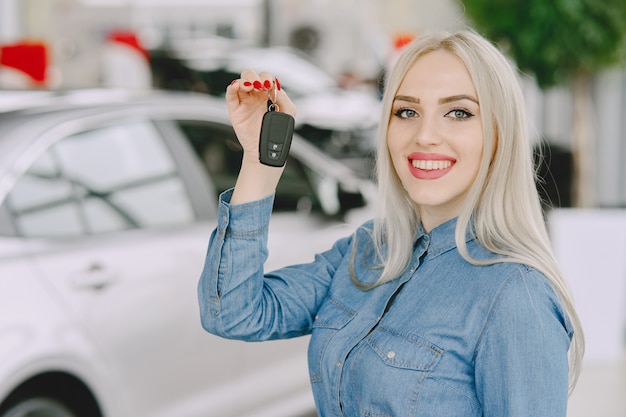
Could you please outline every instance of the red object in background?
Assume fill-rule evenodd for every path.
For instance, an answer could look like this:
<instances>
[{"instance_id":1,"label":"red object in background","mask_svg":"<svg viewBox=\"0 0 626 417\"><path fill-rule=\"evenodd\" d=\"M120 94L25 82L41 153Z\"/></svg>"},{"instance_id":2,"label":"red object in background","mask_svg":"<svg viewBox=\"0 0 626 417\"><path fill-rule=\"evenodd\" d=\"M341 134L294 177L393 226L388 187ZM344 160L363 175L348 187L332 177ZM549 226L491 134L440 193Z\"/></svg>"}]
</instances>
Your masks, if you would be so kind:
<instances>
[{"instance_id":1,"label":"red object in background","mask_svg":"<svg viewBox=\"0 0 626 417\"><path fill-rule=\"evenodd\" d=\"M415 39L415 35L411 33L401 33L403 34L398 34L394 39L394 47L397 51L398 50L403 48L409 44Z\"/></svg>"},{"instance_id":2,"label":"red object in background","mask_svg":"<svg viewBox=\"0 0 626 417\"><path fill-rule=\"evenodd\" d=\"M48 61L48 49L46 44L42 42L21 42L19 43L0 46L0 65L16 69L26 74L37 84L44 84L46 80Z\"/></svg>"},{"instance_id":3,"label":"red object in background","mask_svg":"<svg viewBox=\"0 0 626 417\"><path fill-rule=\"evenodd\" d=\"M109 36L108 41L123 44L131 47L139 52L143 56L147 59L149 59L149 55L147 50L142 46L136 33L128 31L117 30L112 32Z\"/></svg>"}]
</instances>

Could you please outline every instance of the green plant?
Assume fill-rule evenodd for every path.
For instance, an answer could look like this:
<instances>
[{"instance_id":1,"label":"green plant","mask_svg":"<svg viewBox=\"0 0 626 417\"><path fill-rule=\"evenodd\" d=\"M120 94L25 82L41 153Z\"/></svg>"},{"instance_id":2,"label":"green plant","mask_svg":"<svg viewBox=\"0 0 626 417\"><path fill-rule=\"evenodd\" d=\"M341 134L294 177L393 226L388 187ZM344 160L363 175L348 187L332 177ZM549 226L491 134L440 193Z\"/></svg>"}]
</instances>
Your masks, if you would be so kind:
<instances>
[{"instance_id":1,"label":"green plant","mask_svg":"<svg viewBox=\"0 0 626 417\"><path fill-rule=\"evenodd\" d=\"M468 18L479 32L495 42L514 59L521 71L533 74L542 90L557 85L567 85L571 88L573 99L572 151L574 156L574 196L578 206L593 206L594 169L593 164L594 144L592 120L591 81L594 74L601 70L626 62L626 0L462 0Z\"/></svg>"}]
</instances>

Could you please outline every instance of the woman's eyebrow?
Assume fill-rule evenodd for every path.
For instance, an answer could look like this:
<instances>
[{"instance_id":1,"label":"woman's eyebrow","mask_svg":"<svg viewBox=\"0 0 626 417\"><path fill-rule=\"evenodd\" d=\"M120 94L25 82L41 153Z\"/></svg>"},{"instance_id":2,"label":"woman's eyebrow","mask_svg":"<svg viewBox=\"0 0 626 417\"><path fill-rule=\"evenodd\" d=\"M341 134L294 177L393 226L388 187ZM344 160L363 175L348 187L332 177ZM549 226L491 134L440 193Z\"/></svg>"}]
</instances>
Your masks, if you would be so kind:
<instances>
[{"instance_id":1,"label":"woman's eyebrow","mask_svg":"<svg viewBox=\"0 0 626 417\"><path fill-rule=\"evenodd\" d=\"M462 94L460 95L456 95L443 98L439 99L438 103L440 104L444 104L457 101L468 100L473 102L477 104L479 104L479 103L477 99L469 95Z\"/></svg>"},{"instance_id":2,"label":"woman's eyebrow","mask_svg":"<svg viewBox=\"0 0 626 417\"><path fill-rule=\"evenodd\" d=\"M418 104L420 103L420 99L415 97L402 95L397 95L396 97L395 95L394 101L403 101Z\"/></svg>"},{"instance_id":3,"label":"woman's eyebrow","mask_svg":"<svg viewBox=\"0 0 626 417\"><path fill-rule=\"evenodd\" d=\"M464 94L460 94L442 98L438 100L438 104L444 104L457 101L465 100L469 100L478 104L479 104L478 100L472 96ZM394 99L394 101L403 101L418 104L420 103L420 99L415 97L402 95L397 95Z\"/></svg>"}]
</instances>

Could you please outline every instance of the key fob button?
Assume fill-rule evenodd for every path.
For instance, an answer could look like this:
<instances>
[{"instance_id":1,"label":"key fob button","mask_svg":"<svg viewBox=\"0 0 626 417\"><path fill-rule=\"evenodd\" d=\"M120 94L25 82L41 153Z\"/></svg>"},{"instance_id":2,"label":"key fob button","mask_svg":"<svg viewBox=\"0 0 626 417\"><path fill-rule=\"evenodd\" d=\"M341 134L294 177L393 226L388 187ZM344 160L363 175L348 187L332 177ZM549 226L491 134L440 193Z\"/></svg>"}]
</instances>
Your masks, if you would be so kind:
<instances>
[{"instance_id":1,"label":"key fob button","mask_svg":"<svg viewBox=\"0 0 626 417\"><path fill-rule=\"evenodd\" d=\"M283 144L272 142L270 140L269 145L269 149L273 151L282 151L283 147Z\"/></svg>"}]
</instances>

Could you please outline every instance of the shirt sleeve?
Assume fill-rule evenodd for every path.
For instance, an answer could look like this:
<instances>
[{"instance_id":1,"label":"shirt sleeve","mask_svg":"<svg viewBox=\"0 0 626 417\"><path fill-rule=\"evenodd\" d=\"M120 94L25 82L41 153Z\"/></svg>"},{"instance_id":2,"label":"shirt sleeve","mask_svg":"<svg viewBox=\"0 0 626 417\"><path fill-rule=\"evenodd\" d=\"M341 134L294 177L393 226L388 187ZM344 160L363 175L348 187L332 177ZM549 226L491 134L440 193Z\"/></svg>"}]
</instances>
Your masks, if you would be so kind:
<instances>
[{"instance_id":1,"label":"shirt sleeve","mask_svg":"<svg viewBox=\"0 0 626 417\"><path fill-rule=\"evenodd\" d=\"M572 334L571 325L554 291L544 276L536 271L520 267L520 273L507 280L493 304L477 349L476 360L476 379L477 393L483 406L485 417L507 416L512 417L565 417L568 395L568 351Z\"/></svg>"},{"instance_id":2,"label":"shirt sleeve","mask_svg":"<svg viewBox=\"0 0 626 417\"><path fill-rule=\"evenodd\" d=\"M310 333L314 316L326 294L335 271L348 249L350 238L341 239L328 251L317 255L312 263L291 266L264 274L264 264L268 256L267 244L269 224L274 195L258 201L237 205L230 205L231 189L220 196L218 211L218 223L210 238L205 263L198 286L198 295L202 325L207 331L226 338L255 341L294 337Z\"/></svg>"}]
</instances>

